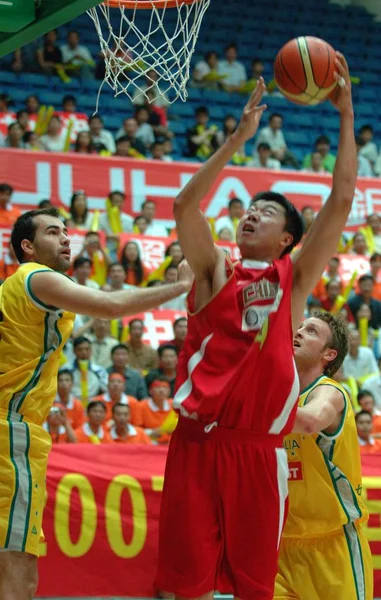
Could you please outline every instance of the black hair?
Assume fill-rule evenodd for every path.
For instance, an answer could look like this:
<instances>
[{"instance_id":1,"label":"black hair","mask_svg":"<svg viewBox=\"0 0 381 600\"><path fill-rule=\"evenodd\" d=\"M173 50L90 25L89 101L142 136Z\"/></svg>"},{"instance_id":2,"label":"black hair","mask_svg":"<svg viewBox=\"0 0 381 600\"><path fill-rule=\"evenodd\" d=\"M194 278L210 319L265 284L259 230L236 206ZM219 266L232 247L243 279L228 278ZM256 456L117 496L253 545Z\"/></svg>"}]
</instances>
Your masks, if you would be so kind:
<instances>
[{"instance_id":1,"label":"black hair","mask_svg":"<svg viewBox=\"0 0 381 600\"><path fill-rule=\"evenodd\" d=\"M229 43L229 44L225 46L224 51L225 52L230 49L233 48L237 51L238 51L238 47L237 44L233 43Z\"/></svg>"},{"instance_id":2,"label":"black hair","mask_svg":"<svg viewBox=\"0 0 381 600\"><path fill-rule=\"evenodd\" d=\"M17 259L20 263L24 263L24 253L21 246L22 241L26 239L33 242L34 240L37 228L36 217L45 215L58 218L59 217L57 209L53 208L47 209L36 209L22 214L16 221L13 227L10 240L14 250ZM0 186L0 192L1 190L1 184Z\"/></svg>"},{"instance_id":3,"label":"black hair","mask_svg":"<svg viewBox=\"0 0 381 600\"><path fill-rule=\"evenodd\" d=\"M69 211L74 222L75 223L77 223L78 216L75 207L75 200L76 200L78 196L82 195L86 196L85 192L82 190L73 193L71 198ZM86 201L86 208L83 216L83 220L82 222L83 224L86 220L88 214L88 210L87 203Z\"/></svg>"},{"instance_id":4,"label":"black hair","mask_svg":"<svg viewBox=\"0 0 381 600\"><path fill-rule=\"evenodd\" d=\"M116 351L120 349L122 349L128 352L128 346L125 344L118 344L114 346L113 347L111 350L111 356L113 356Z\"/></svg>"},{"instance_id":5,"label":"black hair","mask_svg":"<svg viewBox=\"0 0 381 600\"><path fill-rule=\"evenodd\" d=\"M129 324L129 330L131 330L132 325L137 322L142 324L144 327L144 323L143 319L137 318L135 318L130 321L129 320L128 326Z\"/></svg>"},{"instance_id":6,"label":"black hair","mask_svg":"<svg viewBox=\"0 0 381 600\"><path fill-rule=\"evenodd\" d=\"M333 260L338 264L340 264L340 259L338 257L334 256L332 256L329 260L329 261Z\"/></svg>"},{"instance_id":7,"label":"black hair","mask_svg":"<svg viewBox=\"0 0 381 600\"><path fill-rule=\"evenodd\" d=\"M38 205L38 209L52 208L51 207L51 201L48 199L44 199L40 201Z\"/></svg>"},{"instance_id":8,"label":"black hair","mask_svg":"<svg viewBox=\"0 0 381 600\"><path fill-rule=\"evenodd\" d=\"M323 135L322 135L318 137L315 142L315 147L319 145L320 144L324 143L325 144L330 145L330 140L327 136Z\"/></svg>"},{"instance_id":9,"label":"black hair","mask_svg":"<svg viewBox=\"0 0 381 600\"><path fill-rule=\"evenodd\" d=\"M304 231L304 224L302 216L296 208L284 195L270 191L263 192L259 192L252 198L251 203L252 204L260 200L272 201L280 205L285 209L286 215L285 231L293 236L293 240L283 251L281 256L290 253L295 246L301 241Z\"/></svg>"},{"instance_id":10,"label":"black hair","mask_svg":"<svg viewBox=\"0 0 381 600\"><path fill-rule=\"evenodd\" d=\"M21 109L17 111L16 116L17 121L23 113L27 114L27 115L29 114L26 108L22 109Z\"/></svg>"},{"instance_id":11,"label":"black hair","mask_svg":"<svg viewBox=\"0 0 381 600\"><path fill-rule=\"evenodd\" d=\"M165 350L172 350L176 352L177 355L178 351L178 350L176 346L172 344L164 344L160 346L159 347L157 351L159 356L160 359Z\"/></svg>"},{"instance_id":12,"label":"black hair","mask_svg":"<svg viewBox=\"0 0 381 600\"><path fill-rule=\"evenodd\" d=\"M197 116L201 114L204 114L209 115L209 111L207 107L205 106L200 106L196 109L195 114Z\"/></svg>"},{"instance_id":13,"label":"black hair","mask_svg":"<svg viewBox=\"0 0 381 600\"><path fill-rule=\"evenodd\" d=\"M264 142L263 142L259 144L257 148L258 151L263 150L265 150L270 151L271 149L270 145L268 143Z\"/></svg>"},{"instance_id":14,"label":"black hair","mask_svg":"<svg viewBox=\"0 0 381 600\"><path fill-rule=\"evenodd\" d=\"M357 146L363 147L365 145L365 141L358 135L356 136L355 137L355 142Z\"/></svg>"},{"instance_id":15,"label":"black hair","mask_svg":"<svg viewBox=\"0 0 381 600\"><path fill-rule=\"evenodd\" d=\"M175 265L171 263L166 267L164 272L167 273L170 269L174 269L177 270L177 265Z\"/></svg>"},{"instance_id":16,"label":"black hair","mask_svg":"<svg viewBox=\"0 0 381 600\"><path fill-rule=\"evenodd\" d=\"M97 119L99 119L103 125L103 122L104 124L102 117L100 115L96 114L95 115L91 115L88 119L88 122L89 124L93 121Z\"/></svg>"},{"instance_id":17,"label":"black hair","mask_svg":"<svg viewBox=\"0 0 381 600\"><path fill-rule=\"evenodd\" d=\"M95 400L90 402L89 403L86 410L88 416L92 409L98 407L102 407L106 413L106 408L105 403L99 400Z\"/></svg>"},{"instance_id":18,"label":"black hair","mask_svg":"<svg viewBox=\"0 0 381 600\"><path fill-rule=\"evenodd\" d=\"M204 59L205 57L205 61L209 61L207 60L213 56L213 55L218 56L218 53L215 51L209 51L205 54Z\"/></svg>"},{"instance_id":19,"label":"black hair","mask_svg":"<svg viewBox=\"0 0 381 600\"><path fill-rule=\"evenodd\" d=\"M182 321L188 322L186 321L188 321L186 317L180 317L176 319L173 323L173 327L175 327Z\"/></svg>"},{"instance_id":20,"label":"black hair","mask_svg":"<svg viewBox=\"0 0 381 600\"><path fill-rule=\"evenodd\" d=\"M125 193L121 191L117 190L113 190L109 193L108 198L111 202L112 197L116 195L119 195L123 197L124 200L125 198Z\"/></svg>"},{"instance_id":21,"label":"black hair","mask_svg":"<svg viewBox=\"0 0 381 600\"><path fill-rule=\"evenodd\" d=\"M148 203L152 203L156 206L157 204L155 200L151 199L148 199L144 201L141 206L141 209L145 208L145 207ZM143 214L142 216L144 216Z\"/></svg>"},{"instance_id":22,"label":"black hair","mask_svg":"<svg viewBox=\"0 0 381 600\"><path fill-rule=\"evenodd\" d=\"M25 132L24 133L22 139L24 143L29 143L33 135L35 135L35 132L33 131L27 131ZM40 207L39 204L38 207Z\"/></svg>"},{"instance_id":23,"label":"black hair","mask_svg":"<svg viewBox=\"0 0 381 600\"><path fill-rule=\"evenodd\" d=\"M368 280L370 280L373 284L374 282L374 277L370 274L363 274L358 280L359 285L364 282Z\"/></svg>"},{"instance_id":24,"label":"black hair","mask_svg":"<svg viewBox=\"0 0 381 600\"><path fill-rule=\"evenodd\" d=\"M372 254L372 256L370 258L370 262L374 262L379 259L381 259L381 254L376 252L377 253Z\"/></svg>"},{"instance_id":25,"label":"black hair","mask_svg":"<svg viewBox=\"0 0 381 600\"><path fill-rule=\"evenodd\" d=\"M163 284L162 280L158 279L153 279L148 282L146 288L154 287L159 283L161 285Z\"/></svg>"},{"instance_id":26,"label":"black hair","mask_svg":"<svg viewBox=\"0 0 381 600\"><path fill-rule=\"evenodd\" d=\"M77 135L74 146L74 152L79 152L80 148L80 136L86 133L89 137L89 143L87 149L87 153L92 154L96 153L96 147L92 139L92 137L89 131L79 131Z\"/></svg>"},{"instance_id":27,"label":"black hair","mask_svg":"<svg viewBox=\"0 0 381 600\"><path fill-rule=\"evenodd\" d=\"M60 370L59 369L57 376L58 377L63 374L68 375L70 376L72 381L73 381L73 373L70 369L64 368Z\"/></svg>"},{"instance_id":28,"label":"black hair","mask_svg":"<svg viewBox=\"0 0 381 600\"><path fill-rule=\"evenodd\" d=\"M355 415L355 418L356 424L359 418L360 417L365 415L370 417L373 420L372 414L368 411L362 410Z\"/></svg>"},{"instance_id":29,"label":"black hair","mask_svg":"<svg viewBox=\"0 0 381 600\"><path fill-rule=\"evenodd\" d=\"M87 337L83 336L79 336L73 339L73 347L74 349L78 346L83 343L87 343L91 346L91 342Z\"/></svg>"},{"instance_id":30,"label":"black hair","mask_svg":"<svg viewBox=\"0 0 381 600\"><path fill-rule=\"evenodd\" d=\"M148 221L147 219L144 215L140 214L136 216L134 220L133 224L136 225L138 219L139 219L143 218L147 223L148 225Z\"/></svg>"},{"instance_id":31,"label":"black hair","mask_svg":"<svg viewBox=\"0 0 381 600\"><path fill-rule=\"evenodd\" d=\"M119 402L120 403L117 403L113 404L112 408L112 412L113 416L115 412L115 409L119 407L126 408L130 411L130 408L128 404L124 404Z\"/></svg>"},{"instance_id":32,"label":"black hair","mask_svg":"<svg viewBox=\"0 0 381 600\"><path fill-rule=\"evenodd\" d=\"M269 117L269 121L270 123L273 119L274 118L281 118L283 121L283 116L279 113L272 113Z\"/></svg>"},{"instance_id":33,"label":"black hair","mask_svg":"<svg viewBox=\"0 0 381 600\"><path fill-rule=\"evenodd\" d=\"M358 393L357 398L358 403L360 403L360 402L364 397L369 396L374 400L374 398L373 394L365 389L361 389Z\"/></svg>"},{"instance_id":34,"label":"black hair","mask_svg":"<svg viewBox=\"0 0 381 600\"><path fill-rule=\"evenodd\" d=\"M365 131L370 131L373 135L374 131L374 128L370 124L366 124L362 126L359 131L360 134L364 132Z\"/></svg>"},{"instance_id":35,"label":"black hair","mask_svg":"<svg viewBox=\"0 0 381 600\"><path fill-rule=\"evenodd\" d=\"M124 246L122 250L120 261L126 272L127 275L129 271L134 271L136 276L136 285L140 285L142 283L144 274L142 261L140 257L140 251L139 246L136 242L129 240ZM138 257L130 267L128 260L125 254L125 250L129 244L133 244L136 246L138 253Z\"/></svg>"},{"instance_id":36,"label":"black hair","mask_svg":"<svg viewBox=\"0 0 381 600\"><path fill-rule=\"evenodd\" d=\"M234 204L239 203L243 208L243 204L244 205L242 200L236 197L235 197L231 199L228 204L228 208L230 209Z\"/></svg>"},{"instance_id":37,"label":"black hair","mask_svg":"<svg viewBox=\"0 0 381 600\"><path fill-rule=\"evenodd\" d=\"M76 258L73 263L73 268L74 270L80 267L85 264L90 264L88 265L92 266L92 262L90 258L84 256L80 256Z\"/></svg>"},{"instance_id":38,"label":"black hair","mask_svg":"<svg viewBox=\"0 0 381 600\"><path fill-rule=\"evenodd\" d=\"M68 94L64 96L62 100L62 105L63 105L67 102L74 102L72 103L77 104L77 101L74 95Z\"/></svg>"},{"instance_id":39,"label":"black hair","mask_svg":"<svg viewBox=\"0 0 381 600\"><path fill-rule=\"evenodd\" d=\"M259 63L264 64L264 61L261 59L257 57L252 60L252 65L256 64L254 63Z\"/></svg>"},{"instance_id":40,"label":"black hair","mask_svg":"<svg viewBox=\"0 0 381 600\"><path fill-rule=\"evenodd\" d=\"M170 252L173 247L176 246L180 246L181 249L181 245L180 242L176 240L177 241L173 241L166 249L165 252L165 256L168 257L170 256Z\"/></svg>"},{"instance_id":41,"label":"black hair","mask_svg":"<svg viewBox=\"0 0 381 600\"><path fill-rule=\"evenodd\" d=\"M9 193L10 195L12 194L14 190L12 186L7 183L0 183L0 193Z\"/></svg>"},{"instance_id":42,"label":"black hair","mask_svg":"<svg viewBox=\"0 0 381 600\"><path fill-rule=\"evenodd\" d=\"M114 262L110 264L109 263L108 269L108 273L110 272L111 268L112 268L116 266L123 268L125 270L123 266L124 265L122 265L118 262Z\"/></svg>"},{"instance_id":43,"label":"black hair","mask_svg":"<svg viewBox=\"0 0 381 600\"><path fill-rule=\"evenodd\" d=\"M115 141L116 145L127 142L130 144L131 144L131 140L129 136L127 135L125 135L120 137Z\"/></svg>"}]
</instances>

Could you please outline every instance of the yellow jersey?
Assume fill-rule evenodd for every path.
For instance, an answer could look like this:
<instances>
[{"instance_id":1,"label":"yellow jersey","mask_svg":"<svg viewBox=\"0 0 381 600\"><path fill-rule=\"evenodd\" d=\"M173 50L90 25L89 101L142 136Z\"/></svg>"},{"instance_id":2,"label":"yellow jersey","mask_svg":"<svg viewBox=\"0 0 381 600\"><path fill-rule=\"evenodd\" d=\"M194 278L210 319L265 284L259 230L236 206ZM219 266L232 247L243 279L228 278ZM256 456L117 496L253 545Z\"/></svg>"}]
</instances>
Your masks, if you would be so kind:
<instances>
[{"instance_id":1,"label":"yellow jersey","mask_svg":"<svg viewBox=\"0 0 381 600\"><path fill-rule=\"evenodd\" d=\"M316 538L338 530L346 524L366 521L368 517L367 510L361 498L362 487L360 454L353 410L347 394L342 385L323 375L302 392L299 399L299 407L307 403L309 395L319 386L333 386L341 392L344 398L345 406L339 427L333 435L323 432L312 435L293 433L285 437L284 444L288 456L289 474L289 514L282 537L303 538Z\"/></svg>"},{"instance_id":2,"label":"yellow jersey","mask_svg":"<svg viewBox=\"0 0 381 600\"><path fill-rule=\"evenodd\" d=\"M41 425L47 417L56 394L57 382L57 374L60 362L60 352L72 332L75 315L44 304L33 294L30 283L35 273L52 269L36 263L25 263L0 286L0 417L17 419Z\"/></svg>"}]
</instances>

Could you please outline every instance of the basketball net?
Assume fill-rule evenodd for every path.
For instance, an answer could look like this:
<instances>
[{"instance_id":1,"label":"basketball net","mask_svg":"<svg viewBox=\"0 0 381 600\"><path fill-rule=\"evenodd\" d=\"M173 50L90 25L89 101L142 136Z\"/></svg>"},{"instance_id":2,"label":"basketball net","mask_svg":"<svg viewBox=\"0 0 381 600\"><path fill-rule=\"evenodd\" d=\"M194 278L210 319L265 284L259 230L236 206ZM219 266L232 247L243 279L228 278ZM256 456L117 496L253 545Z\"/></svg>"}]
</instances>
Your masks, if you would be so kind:
<instances>
[{"instance_id":1,"label":"basketball net","mask_svg":"<svg viewBox=\"0 0 381 600\"><path fill-rule=\"evenodd\" d=\"M162 104L172 103L179 98L185 102L187 95L186 86L190 76L190 65L204 15L211 0L197 0L190 4L180 0L164 2L161 8L157 8L155 0L150 0L151 8L147 10L127 9L121 0L117 7L111 8L106 2L87 11L94 23L100 40L100 44L105 63L105 74L104 81L113 89L115 96L125 94L137 104L153 103L161 98Z\"/></svg>"}]
</instances>

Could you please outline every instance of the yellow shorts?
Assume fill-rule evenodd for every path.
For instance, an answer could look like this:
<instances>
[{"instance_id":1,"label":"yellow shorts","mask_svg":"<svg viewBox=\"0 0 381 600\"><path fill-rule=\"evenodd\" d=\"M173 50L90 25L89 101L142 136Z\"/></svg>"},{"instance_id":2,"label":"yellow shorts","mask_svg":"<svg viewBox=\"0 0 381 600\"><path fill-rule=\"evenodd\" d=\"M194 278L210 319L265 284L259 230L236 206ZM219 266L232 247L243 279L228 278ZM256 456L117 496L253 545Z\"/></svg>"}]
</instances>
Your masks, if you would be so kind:
<instances>
[{"instance_id":1,"label":"yellow shorts","mask_svg":"<svg viewBox=\"0 0 381 600\"><path fill-rule=\"evenodd\" d=\"M348 524L337 533L322 538L307 539L283 538L281 544L277 576L275 586L274 600L373 600L373 572L371 552L361 525Z\"/></svg>"},{"instance_id":2,"label":"yellow shorts","mask_svg":"<svg viewBox=\"0 0 381 600\"><path fill-rule=\"evenodd\" d=\"M5 420L3 416L0 417L0 549L25 552L38 556L40 539L42 535L42 519L45 500L47 460L51 445L50 435L40 426L20 420L21 416L16 413L11 413L10 420Z\"/></svg>"}]
</instances>

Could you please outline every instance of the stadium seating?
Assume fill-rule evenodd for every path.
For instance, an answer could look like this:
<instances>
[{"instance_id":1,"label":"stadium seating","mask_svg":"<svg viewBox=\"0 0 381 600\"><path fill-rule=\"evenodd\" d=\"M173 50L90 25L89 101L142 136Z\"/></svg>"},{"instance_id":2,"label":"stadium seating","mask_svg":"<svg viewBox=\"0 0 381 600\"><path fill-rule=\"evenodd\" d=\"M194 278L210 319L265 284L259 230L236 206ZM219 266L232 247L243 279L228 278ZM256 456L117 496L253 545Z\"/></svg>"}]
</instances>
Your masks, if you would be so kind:
<instances>
[{"instance_id":1,"label":"stadium seating","mask_svg":"<svg viewBox=\"0 0 381 600\"><path fill-rule=\"evenodd\" d=\"M378 117L381 94L381 49L379 42L381 35L381 25L363 8L358 6L342 7L324 0L314 3L304 0L260 0L245 3L244 11L237 11L238 0L212 1L205 16L193 63L200 59L205 52L215 49L222 58L224 45L228 42L236 42L239 46L239 58L245 65L249 75L251 60L257 57L265 61L265 76L268 81L272 79L272 63L279 48L289 39L298 35L314 35L324 38L347 55L353 76L360 77L360 84L354 86L355 107L358 126L370 121L375 126L376 138L381 136L381 121ZM26 96L32 92L36 93L44 103L52 104L60 109L62 97L68 93L74 94L78 102L78 111L93 114L100 81L87 81L82 84L75 80L65 85L57 76L48 78L42 75L23 73L18 76L7 70L12 57L6 57L0 61L0 92L7 92L15 100L16 108L21 108ZM280 112L285 117L284 130L289 145L299 156L309 152L315 138L323 132L332 137L333 147L337 141L337 120L332 109L327 103L313 108L301 109L280 97L273 96L267 99L270 111ZM246 98L242 95L197 89L190 87L187 104L177 101L169 110L170 126L177 135L176 154L183 150L185 130L193 124L193 114L198 105L207 105L210 109L213 123L222 126L225 114L239 115ZM112 91L106 84L102 89L99 105L99 109L109 129L115 132L125 117L132 113L133 108L129 100L121 96L112 100ZM93 24L87 15L83 15L74 21L61 27L59 31L59 42L64 43L67 32L74 28L80 30L82 42L88 46L94 57L99 56L99 46ZM148 18L147 11L141 11L139 19ZM171 11L170 20L175 21L175 11Z\"/></svg>"}]
</instances>

